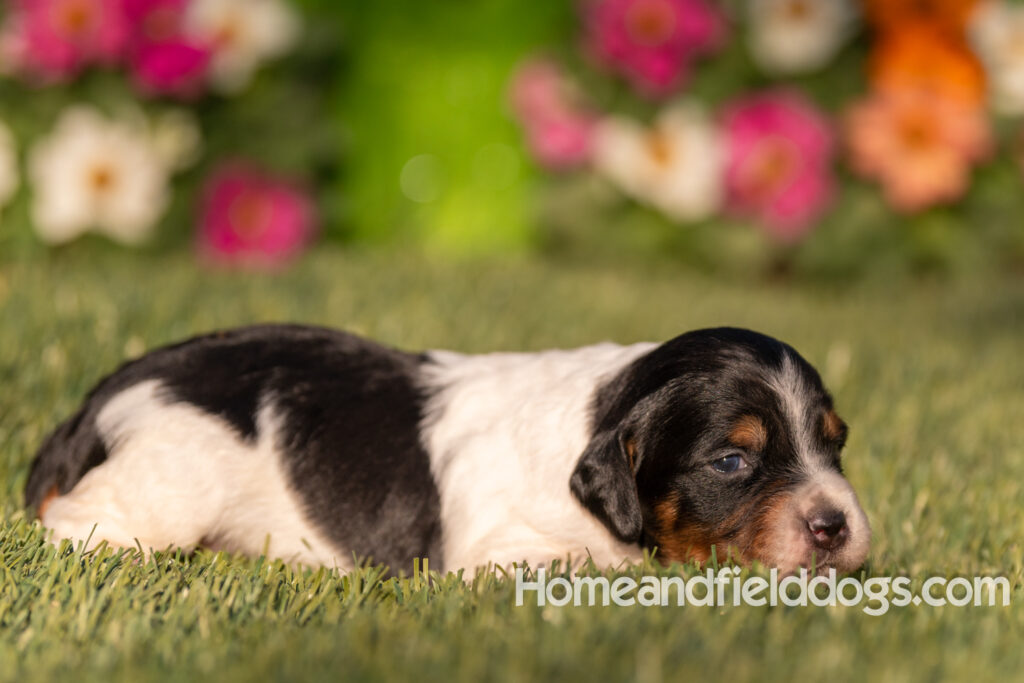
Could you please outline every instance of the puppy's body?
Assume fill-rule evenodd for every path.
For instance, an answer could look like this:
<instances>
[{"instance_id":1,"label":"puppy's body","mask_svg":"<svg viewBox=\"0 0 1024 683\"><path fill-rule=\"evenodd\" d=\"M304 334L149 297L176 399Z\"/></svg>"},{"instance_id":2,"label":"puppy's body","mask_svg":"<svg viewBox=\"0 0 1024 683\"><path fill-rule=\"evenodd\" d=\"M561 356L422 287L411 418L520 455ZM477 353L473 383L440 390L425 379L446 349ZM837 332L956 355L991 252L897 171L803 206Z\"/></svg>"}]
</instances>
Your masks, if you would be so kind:
<instances>
[{"instance_id":1,"label":"puppy's body","mask_svg":"<svg viewBox=\"0 0 1024 683\"><path fill-rule=\"evenodd\" d=\"M598 388L655 345L639 344L623 347L606 343L574 350L533 353L500 353L476 356L441 353L430 354L433 361L426 369L426 385L432 388L423 434L442 501L443 555L446 568L472 568L490 561L502 565L526 559L533 565L553 559L592 557L599 566L615 565L642 555L639 545L620 541L570 492L569 480L591 438L594 396Z\"/></svg>"},{"instance_id":2,"label":"puppy's body","mask_svg":"<svg viewBox=\"0 0 1024 683\"><path fill-rule=\"evenodd\" d=\"M657 547L663 559L706 559L710 547L789 568L814 561L846 569L861 564L867 549L867 523L837 464L842 437L827 394L813 370L790 348L757 334L727 329L690 333L665 344L601 345L572 350L471 356L448 352L402 353L338 331L294 326L263 326L210 335L154 352L117 370L92 392L78 413L58 428L37 455L25 495L57 537L151 548L208 546L344 568L367 556L398 571L411 569L413 557L430 557L431 566L453 570L525 560L535 565L555 559L592 557L601 567L639 558L643 547ZM841 515L844 523L821 537L820 510ZM745 463L738 471L720 472L738 459Z\"/></svg>"}]
</instances>

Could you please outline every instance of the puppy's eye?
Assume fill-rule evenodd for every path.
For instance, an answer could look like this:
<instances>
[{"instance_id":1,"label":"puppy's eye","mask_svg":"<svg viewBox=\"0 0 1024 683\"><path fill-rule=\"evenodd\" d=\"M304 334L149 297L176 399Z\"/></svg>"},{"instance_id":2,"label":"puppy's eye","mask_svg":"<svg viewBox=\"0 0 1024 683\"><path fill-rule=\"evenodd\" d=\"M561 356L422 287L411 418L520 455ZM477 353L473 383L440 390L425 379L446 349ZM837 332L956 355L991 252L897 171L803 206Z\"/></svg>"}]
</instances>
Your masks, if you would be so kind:
<instances>
[{"instance_id":1,"label":"puppy's eye","mask_svg":"<svg viewBox=\"0 0 1024 683\"><path fill-rule=\"evenodd\" d=\"M711 462L711 466L717 471L723 473L732 473L748 467L747 463L741 455L737 454L732 454Z\"/></svg>"}]
</instances>

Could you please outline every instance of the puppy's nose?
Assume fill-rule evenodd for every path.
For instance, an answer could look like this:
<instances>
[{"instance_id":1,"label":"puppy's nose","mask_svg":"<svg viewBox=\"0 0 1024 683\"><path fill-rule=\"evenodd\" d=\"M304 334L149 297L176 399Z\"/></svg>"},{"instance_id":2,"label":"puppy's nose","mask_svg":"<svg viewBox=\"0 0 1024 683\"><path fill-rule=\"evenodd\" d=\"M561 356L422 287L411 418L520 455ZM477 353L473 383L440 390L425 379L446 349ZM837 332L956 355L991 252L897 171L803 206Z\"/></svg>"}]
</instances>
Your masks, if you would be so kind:
<instances>
[{"instance_id":1,"label":"puppy's nose","mask_svg":"<svg viewBox=\"0 0 1024 683\"><path fill-rule=\"evenodd\" d=\"M826 509L812 512L807 521L808 528L815 545L824 549L833 549L842 545L846 540L849 534L845 516L841 511L834 509Z\"/></svg>"}]
</instances>

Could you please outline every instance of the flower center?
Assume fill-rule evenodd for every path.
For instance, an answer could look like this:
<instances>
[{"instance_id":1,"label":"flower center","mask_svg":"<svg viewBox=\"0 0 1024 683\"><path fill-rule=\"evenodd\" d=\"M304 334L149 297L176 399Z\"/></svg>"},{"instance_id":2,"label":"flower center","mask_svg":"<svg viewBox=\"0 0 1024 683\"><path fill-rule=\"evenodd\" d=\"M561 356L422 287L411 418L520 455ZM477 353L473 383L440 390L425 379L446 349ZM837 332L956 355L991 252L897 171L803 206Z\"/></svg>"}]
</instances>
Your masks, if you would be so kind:
<instances>
[{"instance_id":1,"label":"flower center","mask_svg":"<svg viewBox=\"0 0 1024 683\"><path fill-rule=\"evenodd\" d=\"M676 16L671 5L663 0L637 0L627 11L625 18L626 27L631 38L638 44L650 46L656 46L665 43L673 34L676 27Z\"/></svg>"},{"instance_id":2,"label":"flower center","mask_svg":"<svg viewBox=\"0 0 1024 683\"><path fill-rule=\"evenodd\" d=\"M239 42L243 32L243 21L237 13L232 12L226 15L213 33L213 43L217 49L227 49Z\"/></svg>"},{"instance_id":3,"label":"flower center","mask_svg":"<svg viewBox=\"0 0 1024 683\"><path fill-rule=\"evenodd\" d=\"M747 191L754 197L763 199L771 196L787 184L798 166L798 156L791 143L783 138L775 138L763 141L752 155L746 166L743 183Z\"/></svg>"},{"instance_id":4,"label":"flower center","mask_svg":"<svg viewBox=\"0 0 1024 683\"><path fill-rule=\"evenodd\" d=\"M649 157L657 167L664 168L670 166L674 157L673 148L668 136L659 130L654 130L647 134L645 141L647 150Z\"/></svg>"},{"instance_id":5,"label":"flower center","mask_svg":"<svg viewBox=\"0 0 1024 683\"><path fill-rule=\"evenodd\" d=\"M229 211L229 219L233 232L245 242L254 242L270 228L272 209L270 204L257 194L249 192L241 195L233 201Z\"/></svg>"},{"instance_id":6,"label":"flower center","mask_svg":"<svg viewBox=\"0 0 1024 683\"><path fill-rule=\"evenodd\" d=\"M926 150L934 147L939 144L938 133L934 121L923 112L916 112L905 115L898 123L898 135L905 148L914 152Z\"/></svg>"},{"instance_id":7,"label":"flower center","mask_svg":"<svg viewBox=\"0 0 1024 683\"><path fill-rule=\"evenodd\" d=\"M814 10L808 0L790 0L781 5L780 9L780 13L783 18L790 21L800 22L808 19L814 14Z\"/></svg>"},{"instance_id":8,"label":"flower center","mask_svg":"<svg viewBox=\"0 0 1024 683\"><path fill-rule=\"evenodd\" d=\"M116 173L108 164L99 163L92 167L89 171L87 179L88 188L96 195L104 195L110 192L117 183Z\"/></svg>"},{"instance_id":9,"label":"flower center","mask_svg":"<svg viewBox=\"0 0 1024 683\"><path fill-rule=\"evenodd\" d=\"M55 7L54 18L56 28L64 34L73 38L79 38L88 34L96 22L97 17L92 4L86 0L68 0Z\"/></svg>"}]
</instances>

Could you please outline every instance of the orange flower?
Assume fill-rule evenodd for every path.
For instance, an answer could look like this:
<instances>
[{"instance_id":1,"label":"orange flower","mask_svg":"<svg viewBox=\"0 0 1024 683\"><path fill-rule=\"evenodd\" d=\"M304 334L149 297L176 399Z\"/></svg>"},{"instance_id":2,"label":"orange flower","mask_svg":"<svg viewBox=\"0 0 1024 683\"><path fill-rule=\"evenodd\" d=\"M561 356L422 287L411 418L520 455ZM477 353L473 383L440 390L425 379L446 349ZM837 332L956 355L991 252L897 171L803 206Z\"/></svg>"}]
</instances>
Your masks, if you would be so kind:
<instances>
[{"instance_id":1,"label":"orange flower","mask_svg":"<svg viewBox=\"0 0 1024 683\"><path fill-rule=\"evenodd\" d=\"M879 93L852 106L843 121L853 169L860 174L880 181L888 203L899 210L910 212L958 199L968 188L971 165L988 155L992 146L988 118L979 110L948 99L919 92Z\"/></svg>"},{"instance_id":2,"label":"orange flower","mask_svg":"<svg viewBox=\"0 0 1024 683\"><path fill-rule=\"evenodd\" d=\"M986 86L983 68L962 39L950 38L926 26L906 26L903 30L884 35L874 49L869 66L871 83L878 90L884 92L918 91L943 97L974 107L981 107L986 100Z\"/></svg>"},{"instance_id":3,"label":"orange flower","mask_svg":"<svg viewBox=\"0 0 1024 683\"><path fill-rule=\"evenodd\" d=\"M967 22L979 0L864 0L865 13L870 23L882 32L903 31L908 25L927 25L956 37L962 36Z\"/></svg>"}]
</instances>

